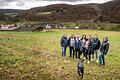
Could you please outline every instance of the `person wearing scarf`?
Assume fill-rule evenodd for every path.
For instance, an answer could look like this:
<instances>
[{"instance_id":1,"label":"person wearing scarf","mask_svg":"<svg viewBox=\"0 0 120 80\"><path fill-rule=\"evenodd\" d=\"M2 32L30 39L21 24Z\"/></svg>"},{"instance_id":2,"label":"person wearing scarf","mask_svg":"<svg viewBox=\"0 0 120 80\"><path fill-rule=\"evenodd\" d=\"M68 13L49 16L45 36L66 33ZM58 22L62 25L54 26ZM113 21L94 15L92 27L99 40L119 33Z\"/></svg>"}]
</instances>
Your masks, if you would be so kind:
<instances>
[{"instance_id":1,"label":"person wearing scarf","mask_svg":"<svg viewBox=\"0 0 120 80\"><path fill-rule=\"evenodd\" d=\"M109 49L109 42L107 37L104 37L103 41L100 48L100 57L99 55L100 66L103 65L105 65L105 54L106 56Z\"/></svg>"}]
</instances>

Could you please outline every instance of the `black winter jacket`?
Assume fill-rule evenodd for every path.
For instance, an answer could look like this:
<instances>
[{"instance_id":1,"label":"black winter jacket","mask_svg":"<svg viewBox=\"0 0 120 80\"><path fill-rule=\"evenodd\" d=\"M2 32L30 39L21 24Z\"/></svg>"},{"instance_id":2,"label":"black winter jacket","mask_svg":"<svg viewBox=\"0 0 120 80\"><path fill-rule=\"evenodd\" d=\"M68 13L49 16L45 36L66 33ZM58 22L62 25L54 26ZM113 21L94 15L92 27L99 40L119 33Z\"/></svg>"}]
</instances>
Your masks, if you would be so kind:
<instances>
[{"instance_id":1,"label":"black winter jacket","mask_svg":"<svg viewBox=\"0 0 120 80\"><path fill-rule=\"evenodd\" d=\"M109 43L110 42L106 41L102 43L100 50L100 52L104 54L105 55L106 55L109 49Z\"/></svg>"},{"instance_id":2,"label":"black winter jacket","mask_svg":"<svg viewBox=\"0 0 120 80\"><path fill-rule=\"evenodd\" d=\"M95 41L94 37L92 43L93 41L93 50L98 50L99 49L101 44L99 39L96 39Z\"/></svg>"}]
</instances>

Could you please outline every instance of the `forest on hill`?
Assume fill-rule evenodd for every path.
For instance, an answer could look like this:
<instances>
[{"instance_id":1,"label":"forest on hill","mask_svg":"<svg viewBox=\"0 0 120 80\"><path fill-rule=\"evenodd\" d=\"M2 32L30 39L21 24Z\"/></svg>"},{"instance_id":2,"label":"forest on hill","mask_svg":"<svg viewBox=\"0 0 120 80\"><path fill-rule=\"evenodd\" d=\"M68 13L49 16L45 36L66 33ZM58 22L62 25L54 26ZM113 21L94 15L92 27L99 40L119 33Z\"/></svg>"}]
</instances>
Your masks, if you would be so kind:
<instances>
[{"instance_id":1,"label":"forest on hill","mask_svg":"<svg viewBox=\"0 0 120 80\"><path fill-rule=\"evenodd\" d=\"M101 22L116 23L120 23L120 0L114 0L106 3L100 4L85 4L77 5L61 4L55 4L42 7L37 7L26 10L5 10L1 9L0 12L1 12L0 15L0 22L1 20L3 21L8 20L16 22L17 21L23 21L21 20L31 21L48 22L84 22L82 21L87 22ZM11 17L11 13L15 13L17 14L12 14L12 15Z\"/></svg>"}]
</instances>

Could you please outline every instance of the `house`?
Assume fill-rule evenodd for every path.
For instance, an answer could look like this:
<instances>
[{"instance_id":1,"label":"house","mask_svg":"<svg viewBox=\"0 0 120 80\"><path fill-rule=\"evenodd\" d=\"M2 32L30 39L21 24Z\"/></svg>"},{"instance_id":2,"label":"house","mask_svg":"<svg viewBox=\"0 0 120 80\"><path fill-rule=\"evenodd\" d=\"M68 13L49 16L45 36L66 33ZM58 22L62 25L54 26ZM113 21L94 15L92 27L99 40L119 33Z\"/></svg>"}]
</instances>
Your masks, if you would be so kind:
<instances>
[{"instance_id":1,"label":"house","mask_svg":"<svg viewBox=\"0 0 120 80\"><path fill-rule=\"evenodd\" d=\"M1 25L0 27L0 31L13 31L18 28L19 27L17 27L13 25Z\"/></svg>"},{"instance_id":2,"label":"house","mask_svg":"<svg viewBox=\"0 0 120 80\"><path fill-rule=\"evenodd\" d=\"M76 25L75 29L79 29L78 25L77 27Z\"/></svg>"},{"instance_id":3,"label":"house","mask_svg":"<svg viewBox=\"0 0 120 80\"><path fill-rule=\"evenodd\" d=\"M53 27L49 24L47 24L46 27L46 29L51 29Z\"/></svg>"}]
</instances>

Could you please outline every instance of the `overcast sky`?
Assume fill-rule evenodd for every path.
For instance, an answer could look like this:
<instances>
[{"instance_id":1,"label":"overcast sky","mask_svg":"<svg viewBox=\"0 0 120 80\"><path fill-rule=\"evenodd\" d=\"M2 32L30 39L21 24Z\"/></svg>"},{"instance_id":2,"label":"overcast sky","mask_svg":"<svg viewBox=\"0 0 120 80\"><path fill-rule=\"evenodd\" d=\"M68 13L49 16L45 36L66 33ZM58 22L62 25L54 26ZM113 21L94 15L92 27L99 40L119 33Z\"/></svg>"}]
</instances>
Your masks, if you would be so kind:
<instances>
[{"instance_id":1,"label":"overcast sky","mask_svg":"<svg viewBox=\"0 0 120 80\"><path fill-rule=\"evenodd\" d=\"M75 5L75 4L79 4L94 3L101 3L99 4L104 3L112 0L0 0L0 8L5 9L28 9L34 7L44 6L52 4L56 4L63 3Z\"/></svg>"}]
</instances>

